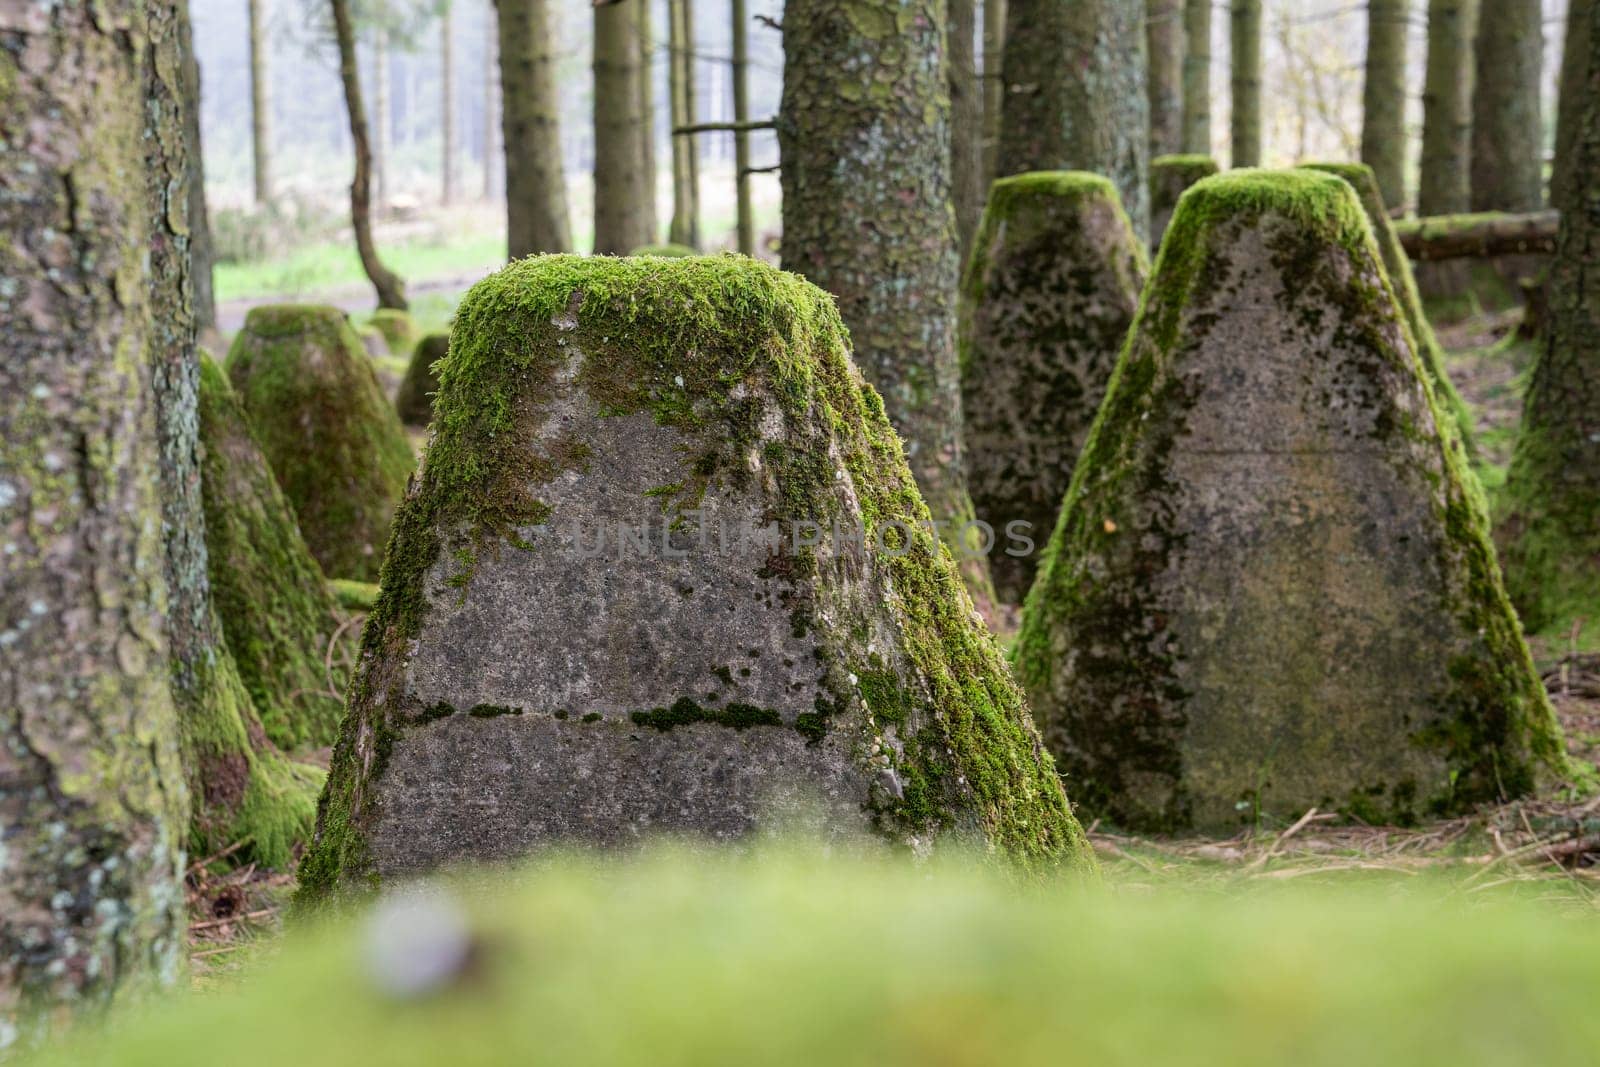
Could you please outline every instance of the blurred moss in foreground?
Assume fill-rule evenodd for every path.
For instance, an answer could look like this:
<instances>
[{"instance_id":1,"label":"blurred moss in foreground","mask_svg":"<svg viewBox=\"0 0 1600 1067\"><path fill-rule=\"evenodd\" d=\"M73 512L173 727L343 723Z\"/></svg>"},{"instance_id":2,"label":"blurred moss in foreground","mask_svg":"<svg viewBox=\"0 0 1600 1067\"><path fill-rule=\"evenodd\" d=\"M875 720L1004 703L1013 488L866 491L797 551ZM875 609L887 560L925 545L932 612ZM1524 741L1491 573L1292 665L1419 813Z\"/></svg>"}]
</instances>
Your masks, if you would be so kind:
<instances>
[{"instance_id":1,"label":"blurred moss in foreground","mask_svg":"<svg viewBox=\"0 0 1600 1067\"><path fill-rule=\"evenodd\" d=\"M48 1063L274 1065L576 1063L721 1064L1186 1064L1271 1065L1589 1063L1600 1044L1600 920L1530 901L1477 904L1440 881L1329 890L1277 887L1225 896L1182 891L1143 895L1063 884L1019 885L979 863L913 866L882 855L840 855L793 847L743 854L658 848L631 858L557 857L515 875L465 876L385 898L377 913L292 931L282 952L229 992L170 1000L56 1051Z\"/></svg>"}]
</instances>

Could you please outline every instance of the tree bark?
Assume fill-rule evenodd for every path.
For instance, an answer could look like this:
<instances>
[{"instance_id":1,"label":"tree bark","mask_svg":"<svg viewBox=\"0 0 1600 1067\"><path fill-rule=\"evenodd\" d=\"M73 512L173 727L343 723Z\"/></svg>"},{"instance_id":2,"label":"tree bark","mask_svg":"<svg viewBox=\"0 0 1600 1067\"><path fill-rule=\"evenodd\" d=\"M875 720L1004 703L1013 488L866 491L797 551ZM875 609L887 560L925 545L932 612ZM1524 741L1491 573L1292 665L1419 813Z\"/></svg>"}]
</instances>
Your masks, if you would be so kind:
<instances>
[{"instance_id":1,"label":"tree bark","mask_svg":"<svg viewBox=\"0 0 1600 1067\"><path fill-rule=\"evenodd\" d=\"M559 102L555 82L555 57L547 0L496 0L502 94L502 113L509 254L513 259L538 253L569 252L572 247L559 126Z\"/></svg>"},{"instance_id":2,"label":"tree bark","mask_svg":"<svg viewBox=\"0 0 1600 1067\"><path fill-rule=\"evenodd\" d=\"M736 124L749 123L748 58L747 32L748 24L746 0L731 0L731 66L734 119ZM749 131L741 129L734 132L736 179L737 237L739 252L753 257L756 253L756 241L749 171L750 164Z\"/></svg>"},{"instance_id":3,"label":"tree bark","mask_svg":"<svg viewBox=\"0 0 1600 1067\"><path fill-rule=\"evenodd\" d=\"M982 68L984 101L984 131L983 162L986 188L998 175L997 166L1004 92L1002 61L1006 14L1006 0L983 0Z\"/></svg>"},{"instance_id":4,"label":"tree bark","mask_svg":"<svg viewBox=\"0 0 1600 1067\"><path fill-rule=\"evenodd\" d=\"M1150 157L1182 153L1184 140L1184 79L1185 49L1183 0L1146 0L1146 32L1148 59L1147 95L1150 118Z\"/></svg>"},{"instance_id":5,"label":"tree bark","mask_svg":"<svg viewBox=\"0 0 1600 1067\"><path fill-rule=\"evenodd\" d=\"M1471 210L1478 211L1534 212L1543 206L1543 132L1541 112L1542 16L1540 0L1487 0L1481 5L1475 50L1476 66L1471 147Z\"/></svg>"},{"instance_id":6,"label":"tree bark","mask_svg":"<svg viewBox=\"0 0 1600 1067\"><path fill-rule=\"evenodd\" d=\"M1475 65L1471 43L1475 28L1477 0L1428 0L1428 44L1424 93L1424 123L1417 209L1421 216L1452 214L1470 210L1471 106Z\"/></svg>"},{"instance_id":7,"label":"tree bark","mask_svg":"<svg viewBox=\"0 0 1600 1067\"><path fill-rule=\"evenodd\" d=\"M271 135L270 43L266 35L269 0L248 0L247 11L251 96L251 123L253 158L254 195L257 205L266 205L272 201Z\"/></svg>"},{"instance_id":8,"label":"tree bark","mask_svg":"<svg viewBox=\"0 0 1600 1067\"><path fill-rule=\"evenodd\" d=\"M441 12L440 32L441 42L441 202L448 206L455 200L455 159L456 155L455 114L456 95L453 44L452 7L447 3Z\"/></svg>"},{"instance_id":9,"label":"tree bark","mask_svg":"<svg viewBox=\"0 0 1600 1067\"><path fill-rule=\"evenodd\" d=\"M1512 255L1547 254L1555 251L1560 214L1554 210L1522 214L1490 213L1421 218L1395 222L1395 227L1401 246L1411 259L1427 262L1463 258L1485 258Z\"/></svg>"},{"instance_id":10,"label":"tree bark","mask_svg":"<svg viewBox=\"0 0 1600 1067\"><path fill-rule=\"evenodd\" d=\"M1583 27L1589 52L1581 89L1572 99L1583 103L1571 137L1573 210L1564 211L1550 281L1550 310L1544 347L1534 367L1525 403L1522 426L1508 474L1500 529L1508 589L1529 630L1535 632L1585 616L1592 633L1600 600L1600 5L1589 5Z\"/></svg>"},{"instance_id":11,"label":"tree bark","mask_svg":"<svg viewBox=\"0 0 1600 1067\"><path fill-rule=\"evenodd\" d=\"M1084 170L1102 174L1112 179L1141 241L1149 236L1148 185L1149 114L1146 92L1143 0L1083 0L1068 5L1054 0L1009 0L1003 66L1006 91L1003 107L999 170L1003 176L1038 170Z\"/></svg>"},{"instance_id":12,"label":"tree bark","mask_svg":"<svg viewBox=\"0 0 1600 1067\"><path fill-rule=\"evenodd\" d=\"M185 138L189 147L190 176L187 209L190 234L191 272L194 316L197 329L202 331L215 327L215 306L213 277L214 251L206 199L201 134L201 74L194 50L192 26L186 0L179 7L179 47L181 51L184 91L179 101L184 113Z\"/></svg>"},{"instance_id":13,"label":"tree bark","mask_svg":"<svg viewBox=\"0 0 1600 1067\"><path fill-rule=\"evenodd\" d=\"M955 325L958 272L951 205L948 76L943 58L946 8L942 0L788 0L784 16L785 75L778 128L783 194L783 264L833 294L854 340L854 360L882 396L889 420L904 438L908 462L941 530L973 517L964 475ZM968 572L969 583L992 591L981 559Z\"/></svg>"},{"instance_id":14,"label":"tree bark","mask_svg":"<svg viewBox=\"0 0 1600 1067\"><path fill-rule=\"evenodd\" d=\"M653 0L633 0L637 5L637 33L639 54L638 81L640 117L639 132L642 167L644 227L648 235L645 244L658 242L660 231L657 207L658 176L655 134L655 53Z\"/></svg>"},{"instance_id":15,"label":"tree bark","mask_svg":"<svg viewBox=\"0 0 1600 1067\"><path fill-rule=\"evenodd\" d=\"M1183 64L1183 135L1182 152L1209 156L1212 152L1210 107L1212 0L1184 0L1184 28L1185 50Z\"/></svg>"},{"instance_id":16,"label":"tree bark","mask_svg":"<svg viewBox=\"0 0 1600 1067\"><path fill-rule=\"evenodd\" d=\"M983 103L976 63L977 0L949 0L948 44L947 48L951 110L952 184L960 264L966 263L987 195L987 183L983 166Z\"/></svg>"},{"instance_id":17,"label":"tree bark","mask_svg":"<svg viewBox=\"0 0 1600 1067\"><path fill-rule=\"evenodd\" d=\"M1262 11L1261 0L1232 0L1230 21L1231 37L1231 121L1232 165L1236 167L1254 167L1262 165L1261 101L1261 43Z\"/></svg>"},{"instance_id":18,"label":"tree bark","mask_svg":"<svg viewBox=\"0 0 1600 1067\"><path fill-rule=\"evenodd\" d=\"M63 5L30 17L0 16L0 162L7 193L0 201L0 277L0 494L0 694L0 815L6 858L0 865L0 1025L25 1045L43 1039L63 1023L63 1008L103 1006L123 988L172 983L182 969L185 914L181 884L188 803L169 676L162 518L161 443L152 371L167 327L155 320L144 262L154 239L169 241L173 231L151 234L152 205L144 174L148 84L158 52L167 78L180 71L172 8L110 0L97 6ZM182 123L175 111L156 131L182 146ZM185 213L182 186L169 192L179 221Z\"/></svg>"},{"instance_id":19,"label":"tree bark","mask_svg":"<svg viewBox=\"0 0 1600 1067\"><path fill-rule=\"evenodd\" d=\"M1550 198L1551 206L1562 211L1579 207L1571 200L1582 186L1575 176L1576 143L1585 105L1585 76L1589 62L1588 19L1596 0L1570 0L1560 73L1554 166L1551 179Z\"/></svg>"},{"instance_id":20,"label":"tree bark","mask_svg":"<svg viewBox=\"0 0 1600 1067\"><path fill-rule=\"evenodd\" d=\"M645 210L646 191L642 150L639 80L639 49L636 28L636 5L630 1L594 7L594 117L595 131L594 188L594 252L608 254L625 254L651 241Z\"/></svg>"},{"instance_id":21,"label":"tree bark","mask_svg":"<svg viewBox=\"0 0 1600 1067\"><path fill-rule=\"evenodd\" d=\"M355 157L355 171L351 187L352 221L358 253L364 270L376 291L379 307L407 310L403 281L383 264L378 256L371 229L370 189L372 160L367 123L358 74L354 31L348 0L330 0L340 63L340 72Z\"/></svg>"},{"instance_id":22,"label":"tree bark","mask_svg":"<svg viewBox=\"0 0 1600 1067\"><path fill-rule=\"evenodd\" d=\"M1361 144L1361 160L1372 168L1385 204L1397 210L1406 204L1405 172L1406 46L1409 0L1368 0L1368 39L1366 55Z\"/></svg>"},{"instance_id":23,"label":"tree bark","mask_svg":"<svg viewBox=\"0 0 1600 1067\"><path fill-rule=\"evenodd\" d=\"M669 0L669 91L673 129L694 124L697 120L695 85L693 0ZM669 241L690 248L699 247L698 144L695 135L675 134L672 138L673 214L669 230Z\"/></svg>"}]
</instances>

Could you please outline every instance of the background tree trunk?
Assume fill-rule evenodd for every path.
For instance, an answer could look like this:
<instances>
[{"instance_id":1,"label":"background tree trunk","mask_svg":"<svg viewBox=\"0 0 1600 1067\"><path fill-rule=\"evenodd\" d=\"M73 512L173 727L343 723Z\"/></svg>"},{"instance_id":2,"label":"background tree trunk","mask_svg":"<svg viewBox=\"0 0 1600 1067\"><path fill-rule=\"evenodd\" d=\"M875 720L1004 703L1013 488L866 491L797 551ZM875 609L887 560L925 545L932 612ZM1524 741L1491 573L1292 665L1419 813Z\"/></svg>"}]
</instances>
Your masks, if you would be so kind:
<instances>
[{"instance_id":1,"label":"background tree trunk","mask_svg":"<svg viewBox=\"0 0 1600 1067\"><path fill-rule=\"evenodd\" d=\"M152 241L169 242L173 233L150 234L152 206L144 179L147 83L158 51L168 76L180 71L173 9L110 0L97 6L65 5L36 20L8 19L0 52L0 165L8 190L0 202L0 269L9 289L0 301L0 526L9 548L0 558L0 810L7 859L0 866L0 1023L29 1045L59 1025L62 1007L103 1005L122 987L172 982L182 970L184 946L183 849L188 804L169 677L160 475L161 448L151 368L164 343L143 280ZM158 130L182 147L182 118L175 110Z\"/></svg>"},{"instance_id":2,"label":"background tree trunk","mask_svg":"<svg viewBox=\"0 0 1600 1067\"><path fill-rule=\"evenodd\" d=\"M1148 236L1148 171L1149 119L1146 92L1143 0L1081 0L1067 5L1056 0L1009 0L1003 69L1006 91L1003 105L999 171L1002 176L1037 170L1074 169L1100 173L1112 179L1141 241Z\"/></svg>"},{"instance_id":3,"label":"background tree trunk","mask_svg":"<svg viewBox=\"0 0 1600 1067\"><path fill-rule=\"evenodd\" d=\"M731 0L731 29L732 89L735 124L750 122L748 82L748 48L747 44L748 18L745 0ZM756 253L756 240L749 172L750 163L749 132L742 128L734 133L735 149L737 223L738 251L753 257Z\"/></svg>"},{"instance_id":4,"label":"background tree trunk","mask_svg":"<svg viewBox=\"0 0 1600 1067\"><path fill-rule=\"evenodd\" d=\"M1261 0L1231 0L1231 119L1232 165L1236 167L1260 167L1262 160L1261 105L1261 41L1262 13Z\"/></svg>"},{"instance_id":5,"label":"background tree trunk","mask_svg":"<svg viewBox=\"0 0 1600 1067\"><path fill-rule=\"evenodd\" d=\"M533 254L572 251L559 124L559 101L555 85L555 57L547 0L496 0L502 94L502 113L509 256L517 258Z\"/></svg>"},{"instance_id":6,"label":"background tree trunk","mask_svg":"<svg viewBox=\"0 0 1600 1067\"><path fill-rule=\"evenodd\" d=\"M1475 51L1476 65L1471 146L1471 208L1476 211L1536 211L1543 205L1543 133L1540 92L1542 56L1541 0L1485 0L1480 9Z\"/></svg>"},{"instance_id":7,"label":"background tree trunk","mask_svg":"<svg viewBox=\"0 0 1600 1067\"><path fill-rule=\"evenodd\" d=\"M355 37L348 0L330 0L340 61L340 72L354 152L355 171L351 186L352 222L358 253L365 272L376 290L379 307L405 310L408 306L405 298L403 281L380 261L371 232L370 189L372 160L364 105L360 87L356 55Z\"/></svg>"},{"instance_id":8,"label":"background tree trunk","mask_svg":"<svg viewBox=\"0 0 1600 1067\"><path fill-rule=\"evenodd\" d=\"M639 49L635 23L636 5L626 0L594 8L594 119L595 129L594 190L594 252L623 255L651 241L644 204L646 193L643 168L639 82Z\"/></svg>"},{"instance_id":9,"label":"background tree trunk","mask_svg":"<svg viewBox=\"0 0 1600 1067\"><path fill-rule=\"evenodd\" d=\"M1147 96L1150 116L1150 157L1183 152L1185 47L1183 0L1146 0L1146 35L1148 50Z\"/></svg>"},{"instance_id":10,"label":"background tree trunk","mask_svg":"<svg viewBox=\"0 0 1600 1067\"><path fill-rule=\"evenodd\" d=\"M638 82L640 118L639 131L643 189L642 207L647 238L644 244L653 244L659 240L660 231L657 207L658 176L655 131L655 52L653 0L633 0L637 5L637 37L639 53Z\"/></svg>"},{"instance_id":11,"label":"background tree trunk","mask_svg":"<svg viewBox=\"0 0 1600 1067\"><path fill-rule=\"evenodd\" d=\"M1470 158L1474 64L1471 43L1474 32L1477 0L1428 0L1428 42L1424 96L1424 122L1417 211L1420 216L1452 214L1470 210L1469 162Z\"/></svg>"},{"instance_id":12,"label":"background tree trunk","mask_svg":"<svg viewBox=\"0 0 1600 1067\"><path fill-rule=\"evenodd\" d=\"M983 101L976 63L977 0L949 0L948 43L947 47L951 117L952 185L960 263L964 265L985 203L988 185L983 167Z\"/></svg>"},{"instance_id":13,"label":"background tree trunk","mask_svg":"<svg viewBox=\"0 0 1600 1067\"><path fill-rule=\"evenodd\" d=\"M1570 0L1564 42L1559 88L1554 167L1552 173L1550 193L1551 205L1561 211L1577 205L1571 199L1581 187L1574 173L1577 152L1575 146L1586 103L1586 75L1589 59L1588 21L1596 0Z\"/></svg>"},{"instance_id":14,"label":"background tree trunk","mask_svg":"<svg viewBox=\"0 0 1600 1067\"><path fill-rule=\"evenodd\" d=\"M945 4L932 0L789 0L784 15L785 74L778 127L784 214L782 263L833 294L853 337L855 362L881 395L890 421L905 439L908 462L941 530L973 517L964 475L955 326L958 275L950 184L950 121L944 61ZM986 566L974 566L967 575L969 583L990 589Z\"/></svg>"},{"instance_id":15,"label":"background tree trunk","mask_svg":"<svg viewBox=\"0 0 1600 1067\"><path fill-rule=\"evenodd\" d=\"M997 166L1004 87L1002 64L1006 14L1006 0L983 0L982 70L984 99L984 144L983 148L985 187L998 176Z\"/></svg>"},{"instance_id":16,"label":"background tree trunk","mask_svg":"<svg viewBox=\"0 0 1600 1067\"><path fill-rule=\"evenodd\" d=\"M669 0L669 91L672 128L695 124L697 111L694 87L694 43L693 0ZM695 135L673 135L672 140L673 196L673 214L669 231L669 241L690 248L699 247L698 158L698 143Z\"/></svg>"},{"instance_id":17,"label":"background tree trunk","mask_svg":"<svg viewBox=\"0 0 1600 1067\"><path fill-rule=\"evenodd\" d=\"M448 206L455 200L455 164L456 160L455 111L455 73L453 51L452 7L447 2L441 13L440 33L441 57L441 202Z\"/></svg>"},{"instance_id":18,"label":"background tree trunk","mask_svg":"<svg viewBox=\"0 0 1600 1067\"><path fill-rule=\"evenodd\" d=\"M179 102L183 109L185 137L189 148L190 177L187 207L194 317L197 329L203 331L215 326L215 306L213 277L214 251L206 199L201 134L201 75L193 44L192 26L186 1L179 6L179 44L182 60L184 91Z\"/></svg>"},{"instance_id":19,"label":"background tree trunk","mask_svg":"<svg viewBox=\"0 0 1600 1067\"><path fill-rule=\"evenodd\" d=\"M251 95L251 122L255 202L259 205L266 205L272 201L271 139L270 43L267 37L268 0L248 0L247 7Z\"/></svg>"},{"instance_id":20,"label":"background tree trunk","mask_svg":"<svg viewBox=\"0 0 1600 1067\"><path fill-rule=\"evenodd\" d=\"M1212 9L1212 0L1184 0L1184 28L1185 50L1183 64L1183 153L1212 155L1210 100Z\"/></svg>"},{"instance_id":21,"label":"background tree trunk","mask_svg":"<svg viewBox=\"0 0 1600 1067\"><path fill-rule=\"evenodd\" d=\"M1401 209L1406 203L1405 174L1406 138L1405 134L1406 94L1406 42L1408 23L1408 0L1368 0L1368 36L1363 97L1363 122L1361 140L1361 160L1372 168L1385 204L1390 209Z\"/></svg>"}]
</instances>

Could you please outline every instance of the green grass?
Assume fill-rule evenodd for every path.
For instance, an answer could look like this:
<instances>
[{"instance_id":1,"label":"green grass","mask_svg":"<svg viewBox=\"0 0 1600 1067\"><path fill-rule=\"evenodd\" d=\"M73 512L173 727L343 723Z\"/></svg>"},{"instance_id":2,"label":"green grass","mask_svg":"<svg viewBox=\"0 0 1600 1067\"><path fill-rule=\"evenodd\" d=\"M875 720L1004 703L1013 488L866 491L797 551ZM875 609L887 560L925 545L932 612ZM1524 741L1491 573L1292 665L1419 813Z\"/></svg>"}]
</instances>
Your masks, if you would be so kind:
<instances>
[{"instance_id":1,"label":"green grass","mask_svg":"<svg viewBox=\"0 0 1600 1067\"><path fill-rule=\"evenodd\" d=\"M1018 883L975 861L915 864L834 844L741 852L655 848L633 858L557 857L515 876L461 876L434 893L428 906L391 904L385 923L361 917L292 931L283 950L227 992L178 997L101 1034L88 1034L44 1062L162 1067L202 1061L233 1065L592 1063L688 1064L1039 1064L1428 1065L1591 1063L1600 1041L1600 921L1588 913L1493 892L1467 896L1428 876L1362 881L1337 889L1300 883L1199 889ZM469 959L423 993L385 991L429 955L426 934L447 929L455 916L471 931Z\"/></svg>"},{"instance_id":2,"label":"green grass","mask_svg":"<svg viewBox=\"0 0 1600 1067\"><path fill-rule=\"evenodd\" d=\"M354 244L347 240L321 240L297 247L288 255L258 262L218 264L215 271L216 299L222 301L237 299L295 296L367 284ZM505 259L506 247L503 233L467 233L445 241L428 235L380 245L380 254L385 264L408 280L418 281L452 275L486 273Z\"/></svg>"}]
</instances>

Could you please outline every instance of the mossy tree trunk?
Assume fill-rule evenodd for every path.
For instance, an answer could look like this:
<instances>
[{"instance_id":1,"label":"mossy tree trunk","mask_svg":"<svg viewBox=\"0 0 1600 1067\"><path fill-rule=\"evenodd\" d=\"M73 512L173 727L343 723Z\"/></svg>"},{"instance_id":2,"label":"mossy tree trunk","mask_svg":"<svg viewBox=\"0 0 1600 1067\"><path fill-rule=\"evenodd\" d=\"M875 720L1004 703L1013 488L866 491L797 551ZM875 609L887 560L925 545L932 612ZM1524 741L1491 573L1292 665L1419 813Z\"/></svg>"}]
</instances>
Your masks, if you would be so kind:
<instances>
[{"instance_id":1,"label":"mossy tree trunk","mask_svg":"<svg viewBox=\"0 0 1600 1067\"><path fill-rule=\"evenodd\" d=\"M205 330L215 326L215 306L213 276L214 249L205 194L200 115L201 99L201 75L194 49L192 26L186 0L179 8L182 69L185 88L180 101L184 111L185 136L190 149L190 173L188 209L194 318L198 329Z\"/></svg>"},{"instance_id":2,"label":"mossy tree trunk","mask_svg":"<svg viewBox=\"0 0 1600 1067\"><path fill-rule=\"evenodd\" d=\"M247 18L251 96L250 101L253 162L254 198L259 206L272 201L271 143L270 44L267 37L268 0L247 0Z\"/></svg>"},{"instance_id":3,"label":"mossy tree trunk","mask_svg":"<svg viewBox=\"0 0 1600 1067\"><path fill-rule=\"evenodd\" d=\"M1183 63L1183 134L1182 152L1190 154L1210 155L1212 151L1211 138L1211 60L1212 0L1184 0L1184 29L1185 49Z\"/></svg>"},{"instance_id":4,"label":"mossy tree trunk","mask_svg":"<svg viewBox=\"0 0 1600 1067\"><path fill-rule=\"evenodd\" d=\"M594 252L621 255L652 241L646 213L641 102L639 87L640 48L637 41L636 0L624 0L594 7L594 46L593 50L595 151L594 166Z\"/></svg>"},{"instance_id":5,"label":"mossy tree trunk","mask_svg":"<svg viewBox=\"0 0 1600 1067\"><path fill-rule=\"evenodd\" d=\"M676 128L696 123L693 0L669 0L669 92L672 128ZM676 135L672 136L673 213L669 229L668 241L691 249L699 246L698 143L694 135Z\"/></svg>"},{"instance_id":6,"label":"mossy tree trunk","mask_svg":"<svg viewBox=\"0 0 1600 1067\"><path fill-rule=\"evenodd\" d=\"M503 95L502 112L509 255L514 258L540 253L571 251L571 240L559 124L559 101L555 85L555 57L547 0L496 0L499 62Z\"/></svg>"},{"instance_id":7,"label":"mossy tree trunk","mask_svg":"<svg viewBox=\"0 0 1600 1067\"><path fill-rule=\"evenodd\" d=\"M853 338L856 363L881 394L890 421L905 439L908 461L936 522L971 519L971 505L964 477L955 328L958 271L951 205L949 97L943 56L946 8L942 0L789 0L784 17L785 76L778 127L784 212L783 264L833 294ZM974 567L967 579L986 589L987 568Z\"/></svg>"},{"instance_id":8,"label":"mossy tree trunk","mask_svg":"<svg viewBox=\"0 0 1600 1067\"><path fill-rule=\"evenodd\" d=\"M1586 77L1589 59L1588 21L1596 0L1570 0L1567 19L1560 76L1554 166L1551 179L1550 198L1553 207L1562 210L1577 206L1571 199L1582 187L1575 174L1576 142L1588 98Z\"/></svg>"},{"instance_id":9,"label":"mossy tree trunk","mask_svg":"<svg viewBox=\"0 0 1600 1067\"><path fill-rule=\"evenodd\" d=\"M756 255L756 239L749 169L750 165L749 132L742 126L750 121L748 79L748 17L746 0L731 0L731 69L734 122L742 128L735 131L736 205L738 251L749 256Z\"/></svg>"},{"instance_id":10,"label":"mossy tree trunk","mask_svg":"<svg viewBox=\"0 0 1600 1067\"><path fill-rule=\"evenodd\" d=\"M358 253L364 270L376 291L379 307L405 310L408 306L404 293L404 282L383 264L378 255L371 228L371 188L372 152L358 70L354 29L349 0L330 0L339 58L339 69L353 145L355 166L351 189L352 221Z\"/></svg>"},{"instance_id":11,"label":"mossy tree trunk","mask_svg":"<svg viewBox=\"0 0 1600 1067\"><path fill-rule=\"evenodd\" d=\"M1149 119L1145 77L1144 0L1082 0L1067 5L1056 0L1009 0L1003 63L1005 86L998 174L1003 176L1038 170L1085 170L1111 177L1140 238L1148 237L1148 177Z\"/></svg>"},{"instance_id":12,"label":"mossy tree trunk","mask_svg":"<svg viewBox=\"0 0 1600 1067\"><path fill-rule=\"evenodd\" d=\"M1470 158L1474 61L1471 43L1475 26L1477 0L1429 0L1427 18L1428 38L1424 96L1424 125L1417 208L1419 216L1451 214L1469 210L1470 199L1469 162Z\"/></svg>"},{"instance_id":13,"label":"mossy tree trunk","mask_svg":"<svg viewBox=\"0 0 1600 1067\"><path fill-rule=\"evenodd\" d=\"M988 185L983 168L983 104L975 50L977 26L977 0L949 0L948 42L947 49L951 119L952 187L960 261L964 265L970 253L971 242L983 210Z\"/></svg>"},{"instance_id":14,"label":"mossy tree trunk","mask_svg":"<svg viewBox=\"0 0 1600 1067\"><path fill-rule=\"evenodd\" d=\"M1185 46L1183 0L1146 0L1146 34L1148 57L1147 93L1150 118L1150 158L1183 152Z\"/></svg>"},{"instance_id":15,"label":"mossy tree trunk","mask_svg":"<svg viewBox=\"0 0 1600 1067\"><path fill-rule=\"evenodd\" d=\"M1360 152L1362 161L1372 168L1385 204L1394 209L1406 205L1405 184L1406 43L1409 0L1368 0L1368 31L1363 98L1363 120Z\"/></svg>"},{"instance_id":16,"label":"mossy tree trunk","mask_svg":"<svg viewBox=\"0 0 1600 1067\"><path fill-rule=\"evenodd\" d=\"M144 164L148 68L160 48L168 76L177 73L173 8L115 0L97 6L67 5L4 21L0 36L0 169L7 177L0 218L0 425L0 618L0 750L5 861L0 864L0 1030L30 1045L60 1024L61 1009L105 1003L123 986L174 981L181 966L185 915L181 883L188 802L180 763L178 723L168 678L160 436L151 356L163 347L143 270L153 240L170 241L170 228L152 236ZM161 132L182 146L181 120L174 114ZM185 214L179 185L176 218Z\"/></svg>"},{"instance_id":17,"label":"mossy tree trunk","mask_svg":"<svg viewBox=\"0 0 1600 1067\"><path fill-rule=\"evenodd\" d=\"M1232 0L1230 12L1231 66L1231 124L1232 166L1237 167L1257 167L1262 163L1261 99L1262 0Z\"/></svg>"},{"instance_id":18,"label":"mossy tree trunk","mask_svg":"<svg viewBox=\"0 0 1600 1067\"><path fill-rule=\"evenodd\" d=\"M452 8L447 1L440 14L440 46L441 74L440 78L441 138L441 202L448 207L455 199L455 166L456 144L455 109L455 68L453 50L453 27Z\"/></svg>"},{"instance_id":19,"label":"mossy tree trunk","mask_svg":"<svg viewBox=\"0 0 1600 1067\"><path fill-rule=\"evenodd\" d=\"M1572 196L1563 213L1550 282L1550 303L1544 347L1536 363L1525 402L1522 428L1508 474L1501 527L1508 588L1530 630L1547 629L1582 615L1593 634L1600 605L1600 7L1590 5L1585 29L1589 51L1580 95L1584 105L1572 136Z\"/></svg>"},{"instance_id":20,"label":"mossy tree trunk","mask_svg":"<svg viewBox=\"0 0 1600 1067\"><path fill-rule=\"evenodd\" d=\"M655 135L655 48L652 0L633 0L637 5L637 34L639 53L638 82L640 118L639 137L643 172L641 176L645 193L642 206L648 237L646 243L655 243L659 238L659 224L656 201L658 183Z\"/></svg>"},{"instance_id":21,"label":"mossy tree trunk","mask_svg":"<svg viewBox=\"0 0 1600 1067\"><path fill-rule=\"evenodd\" d=\"M1484 0L1480 8L1475 50L1476 65L1471 142L1471 210L1478 211L1532 212L1543 207L1543 129L1541 116L1542 12L1540 0Z\"/></svg>"},{"instance_id":22,"label":"mossy tree trunk","mask_svg":"<svg viewBox=\"0 0 1600 1067\"><path fill-rule=\"evenodd\" d=\"M983 157L985 184L992 182L997 175L997 163L1004 89L1002 66L1003 45L1005 34L1006 0L983 0L982 19L982 67L984 106L984 134Z\"/></svg>"}]
</instances>

